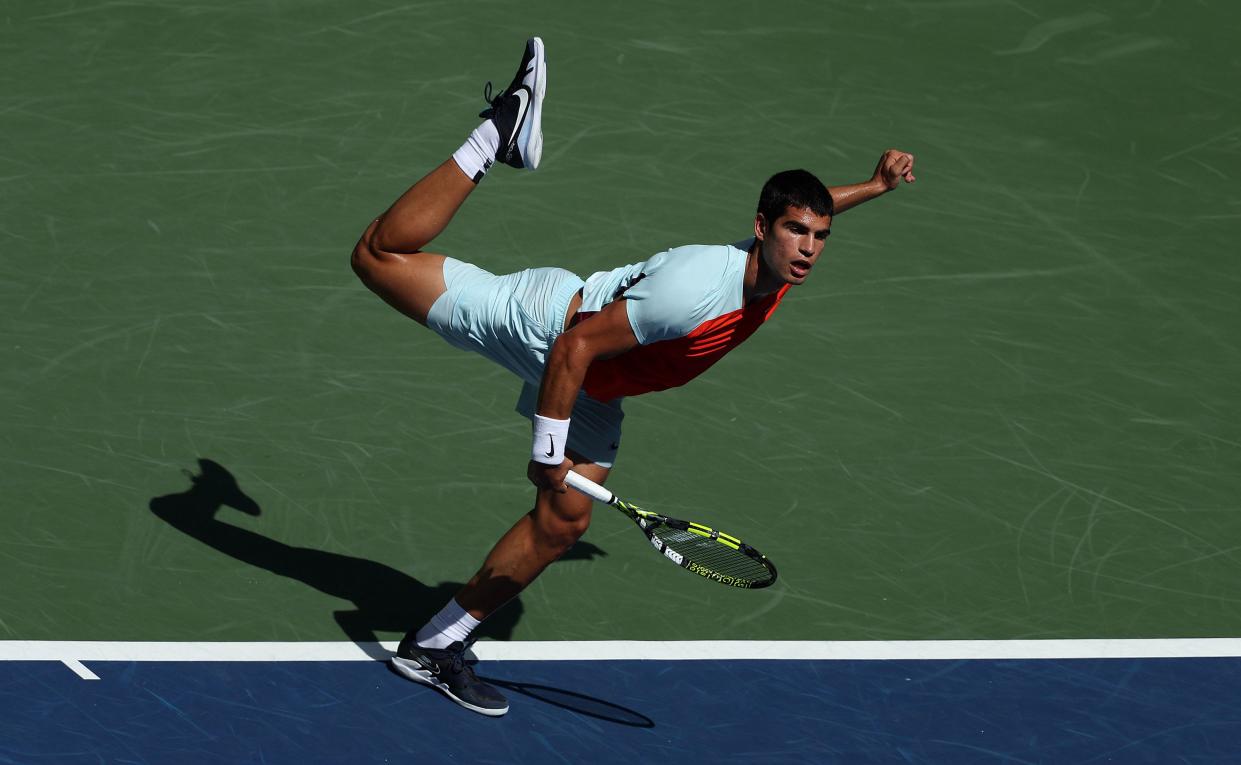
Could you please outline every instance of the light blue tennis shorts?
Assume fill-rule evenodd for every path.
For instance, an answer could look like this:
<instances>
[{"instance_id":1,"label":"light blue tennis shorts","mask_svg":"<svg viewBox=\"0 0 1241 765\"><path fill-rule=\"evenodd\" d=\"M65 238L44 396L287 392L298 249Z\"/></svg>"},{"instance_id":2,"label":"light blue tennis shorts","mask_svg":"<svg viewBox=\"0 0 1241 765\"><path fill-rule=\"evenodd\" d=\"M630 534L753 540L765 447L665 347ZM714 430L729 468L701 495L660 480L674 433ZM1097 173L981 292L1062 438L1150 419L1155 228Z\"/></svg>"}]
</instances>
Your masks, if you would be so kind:
<instances>
[{"instance_id":1,"label":"light blue tennis shorts","mask_svg":"<svg viewBox=\"0 0 1241 765\"><path fill-rule=\"evenodd\" d=\"M497 276L474 265L446 257L444 264L445 292L433 304L427 316L427 325L453 346L478 353L516 374L524 382L515 411L532 420L548 351L557 336L563 332L564 315L573 297L583 285L581 278L562 268L538 268ZM619 445L623 416L620 399L602 403L582 393L575 404L566 448L603 467L612 467Z\"/></svg>"}]
</instances>

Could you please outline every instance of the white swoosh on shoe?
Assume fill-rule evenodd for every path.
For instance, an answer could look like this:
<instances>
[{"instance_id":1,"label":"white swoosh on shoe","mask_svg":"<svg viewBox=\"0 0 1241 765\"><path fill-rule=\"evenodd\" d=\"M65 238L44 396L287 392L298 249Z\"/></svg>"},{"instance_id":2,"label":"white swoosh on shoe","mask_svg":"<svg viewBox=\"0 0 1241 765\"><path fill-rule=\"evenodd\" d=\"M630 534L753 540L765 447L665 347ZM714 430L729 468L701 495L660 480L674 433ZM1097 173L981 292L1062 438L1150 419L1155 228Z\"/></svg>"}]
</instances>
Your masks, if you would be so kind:
<instances>
[{"instance_id":1,"label":"white swoosh on shoe","mask_svg":"<svg viewBox=\"0 0 1241 765\"><path fill-rule=\"evenodd\" d=\"M523 87L514 91L513 95L520 100L517 118L514 123L514 134L520 134L520 129L524 121L530 97L528 90Z\"/></svg>"}]
</instances>

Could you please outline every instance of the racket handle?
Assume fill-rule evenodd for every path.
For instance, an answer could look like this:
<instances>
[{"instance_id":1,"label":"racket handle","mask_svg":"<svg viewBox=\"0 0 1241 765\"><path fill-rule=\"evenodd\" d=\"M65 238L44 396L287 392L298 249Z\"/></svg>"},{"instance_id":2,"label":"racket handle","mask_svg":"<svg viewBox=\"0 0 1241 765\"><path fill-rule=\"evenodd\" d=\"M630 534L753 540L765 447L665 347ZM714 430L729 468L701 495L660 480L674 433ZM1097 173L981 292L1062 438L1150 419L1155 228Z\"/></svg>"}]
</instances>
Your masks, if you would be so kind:
<instances>
[{"instance_id":1,"label":"racket handle","mask_svg":"<svg viewBox=\"0 0 1241 765\"><path fill-rule=\"evenodd\" d=\"M614 499L614 495L602 486L570 470L565 477L565 484L596 501L605 504L611 504Z\"/></svg>"}]
</instances>

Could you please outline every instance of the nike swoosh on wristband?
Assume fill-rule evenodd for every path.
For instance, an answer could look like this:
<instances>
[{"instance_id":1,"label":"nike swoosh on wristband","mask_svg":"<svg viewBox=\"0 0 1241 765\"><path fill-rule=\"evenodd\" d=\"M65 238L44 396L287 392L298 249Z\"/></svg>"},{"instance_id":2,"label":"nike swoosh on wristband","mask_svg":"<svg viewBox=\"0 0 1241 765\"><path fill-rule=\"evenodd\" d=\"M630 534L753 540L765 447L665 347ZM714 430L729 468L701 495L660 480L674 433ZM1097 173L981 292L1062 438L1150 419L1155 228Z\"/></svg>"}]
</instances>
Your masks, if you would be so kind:
<instances>
[{"instance_id":1,"label":"nike swoosh on wristband","mask_svg":"<svg viewBox=\"0 0 1241 765\"><path fill-rule=\"evenodd\" d=\"M546 452L545 456L550 457L554 456L554 451L555 449L554 444L554 440L553 436L549 433L549 451Z\"/></svg>"}]
</instances>

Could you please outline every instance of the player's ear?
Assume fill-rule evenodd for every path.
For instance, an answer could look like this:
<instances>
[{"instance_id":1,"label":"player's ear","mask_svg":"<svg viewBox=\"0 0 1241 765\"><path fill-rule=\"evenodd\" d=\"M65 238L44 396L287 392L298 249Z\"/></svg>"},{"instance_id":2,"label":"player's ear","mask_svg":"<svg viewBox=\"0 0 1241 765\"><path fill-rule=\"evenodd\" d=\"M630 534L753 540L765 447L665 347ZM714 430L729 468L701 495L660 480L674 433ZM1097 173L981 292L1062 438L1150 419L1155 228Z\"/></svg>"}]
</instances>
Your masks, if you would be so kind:
<instances>
[{"instance_id":1,"label":"player's ear","mask_svg":"<svg viewBox=\"0 0 1241 765\"><path fill-rule=\"evenodd\" d=\"M756 214L754 226L756 240L760 241L764 240L765 227L766 223L763 214L760 212Z\"/></svg>"}]
</instances>

